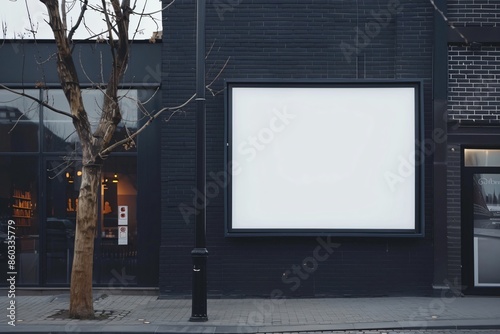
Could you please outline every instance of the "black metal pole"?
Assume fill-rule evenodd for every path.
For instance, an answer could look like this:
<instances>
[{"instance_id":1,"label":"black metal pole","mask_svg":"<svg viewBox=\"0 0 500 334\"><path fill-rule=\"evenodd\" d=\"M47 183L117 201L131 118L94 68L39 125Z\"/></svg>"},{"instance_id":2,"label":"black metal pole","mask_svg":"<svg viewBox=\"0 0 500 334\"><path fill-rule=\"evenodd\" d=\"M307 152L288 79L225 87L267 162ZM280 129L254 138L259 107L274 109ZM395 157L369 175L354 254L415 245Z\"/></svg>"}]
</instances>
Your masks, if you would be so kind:
<instances>
[{"instance_id":1,"label":"black metal pole","mask_svg":"<svg viewBox=\"0 0 500 334\"><path fill-rule=\"evenodd\" d=\"M198 193L205 194L206 184L206 122L205 79L205 18L206 0L197 0L197 11L196 58L196 104L197 108L196 115L196 185ZM207 321L207 272L206 274L208 252L206 248L206 203L205 201L197 213L195 225L195 247L191 252L193 264L192 289L192 313L190 321Z\"/></svg>"}]
</instances>

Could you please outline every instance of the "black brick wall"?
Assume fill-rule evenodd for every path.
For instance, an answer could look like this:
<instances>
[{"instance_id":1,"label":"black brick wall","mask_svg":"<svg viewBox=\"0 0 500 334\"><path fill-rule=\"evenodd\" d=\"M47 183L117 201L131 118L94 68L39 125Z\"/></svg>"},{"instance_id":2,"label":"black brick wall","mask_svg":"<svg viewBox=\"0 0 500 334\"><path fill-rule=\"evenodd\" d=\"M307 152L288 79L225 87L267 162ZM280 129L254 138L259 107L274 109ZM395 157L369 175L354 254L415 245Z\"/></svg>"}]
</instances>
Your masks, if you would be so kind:
<instances>
[{"instance_id":1,"label":"black brick wall","mask_svg":"<svg viewBox=\"0 0 500 334\"><path fill-rule=\"evenodd\" d=\"M469 47L463 46L449 46L449 78L448 87L449 91L448 100L448 113L450 121L457 121L462 124L467 125L486 125L484 124L496 125L500 124L500 47L491 45L489 46L482 46L480 50L473 50Z\"/></svg>"},{"instance_id":2,"label":"black brick wall","mask_svg":"<svg viewBox=\"0 0 500 334\"><path fill-rule=\"evenodd\" d=\"M493 0L448 0L448 19L457 26L479 26L483 27L494 26L498 26L500 22L500 2Z\"/></svg>"},{"instance_id":3,"label":"black brick wall","mask_svg":"<svg viewBox=\"0 0 500 334\"><path fill-rule=\"evenodd\" d=\"M207 58L207 82L211 82L229 58L228 65L211 87L216 91L222 89L224 78L295 79L423 79L425 83L425 105L427 136L431 128L431 88L433 10L428 0L378 0L362 1L302 0L244 0L238 1L220 0L207 3L207 50L212 49ZM280 289L285 295L298 296L424 295L431 292L433 251L432 246L432 230L431 157L426 165L426 237L421 239L377 238L331 238L340 246L312 272L300 279L300 286L290 281L282 282L282 275L307 261L319 244L315 237L249 238L224 238L224 194L211 199L207 211L207 247L209 251L209 294L269 296L274 289ZM162 211L160 266L160 290L162 294L189 294L191 290L191 263L190 252L194 245L193 234L194 214L186 221L180 211L193 207L195 166L194 118L195 104L190 105L163 124L161 161ZM164 13L162 83L163 105L172 106L183 102L195 93L195 1L179 0ZM224 94L207 95L207 171L216 173L224 170ZM398 13L379 17L375 13L384 13L388 6L403 5Z\"/></svg>"},{"instance_id":4,"label":"black brick wall","mask_svg":"<svg viewBox=\"0 0 500 334\"><path fill-rule=\"evenodd\" d=\"M447 240L448 250L448 280L455 285L461 285L461 251L462 247L461 238L461 166L461 150L460 145L448 145L447 166L448 166L447 187L447 194L448 198L447 213L448 218L447 227L447 232L448 236Z\"/></svg>"}]
</instances>

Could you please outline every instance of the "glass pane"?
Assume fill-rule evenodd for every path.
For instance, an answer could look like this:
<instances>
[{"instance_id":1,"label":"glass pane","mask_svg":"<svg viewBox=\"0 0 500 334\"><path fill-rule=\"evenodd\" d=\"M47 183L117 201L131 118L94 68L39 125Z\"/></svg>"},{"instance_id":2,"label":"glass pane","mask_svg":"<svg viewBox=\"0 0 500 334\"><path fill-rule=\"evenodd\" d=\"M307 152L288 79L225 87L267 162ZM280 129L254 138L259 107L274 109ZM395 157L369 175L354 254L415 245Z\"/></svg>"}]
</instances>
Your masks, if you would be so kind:
<instances>
[{"instance_id":1,"label":"glass pane","mask_svg":"<svg viewBox=\"0 0 500 334\"><path fill-rule=\"evenodd\" d=\"M69 283L73 256L76 216L76 207L81 179L81 163L78 161L66 161L55 160L47 162L48 176L46 190L47 217L45 221L46 243L46 271L47 283Z\"/></svg>"},{"instance_id":2,"label":"glass pane","mask_svg":"<svg viewBox=\"0 0 500 334\"><path fill-rule=\"evenodd\" d=\"M473 178L474 232L474 248L475 286L495 286L500 287L500 262L498 258L500 254L500 174L474 174Z\"/></svg>"},{"instance_id":3,"label":"glass pane","mask_svg":"<svg viewBox=\"0 0 500 334\"><path fill-rule=\"evenodd\" d=\"M500 150L494 149L464 149L464 162L466 167L469 166L492 167L500 167Z\"/></svg>"},{"instance_id":4,"label":"glass pane","mask_svg":"<svg viewBox=\"0 0 500 334\"><path fill-rule=\"evenodd\" d=\"M0 157L0 267L0 284L4 284L6 272L13 270L7 270L7 246L4 242L8 234L8 225L9 219L15 223L16 251L16 259L17 283L22 284L37 284L39 275L39 251L38 200L37 196L38 186L37 158L29 157Z\"/></svg>"},{"instance_id":5,"label":"glass pane","mask_svg":"<svg viewBox=\"0 0 500 334\"><path fill-rule=\"evenodd\" d=\"M0 90L0 152L37 152L39 139L39 104L30 99L5 90ZM25 94L38 98L39 90L23 90Z\"/></svg>"},{"instance_id":6,"label":"glass pane","mask_svg":"<svg viewBox=\"0 0 500 334\"><path fill-rule=\"evenodd\" d=\"M76 148L76 143L78 142L78 138L72 122L71 118L54 112L44 107L43 113L44 137L45 151L73 152ZM62 90L44 91L44 98L48 104L62 111L70 112L66 98Z\"/></svg>"},{"instance_id":7,"label":"glass pane","mask_svg":"<svg viewBox=\"0 0 500 334\"><path fill-rule=\"evenodd\" d=\"M44 108L45 145L45 151L71 152L78 148L78 136L73 125L72 120L68 117L54 112L47 108ZM138 94L137 90L119 90L120 107L122 112L122 120L117 129L112 142L125 138L127 133L125 127L132 132L137 129L137 121L138 111L137 104ZM103 102L104 94L102 91L94 89L83 90L82 96L86 111L87 111L92 130L95 131L99 121L101 113L101 107ZM69 112L69 105L62 90L51 90L45 92L45 98L50 104L56 108ZM114 151L119 151L124 150L124 147L119 147Z\"/></svg>"},{"instance_id":8,"label":"glass pane","mask_svg":"<svg viewBox=\"0 0 500 334\"><path fill-rule=\"evenodd\" d=\"M137 220L136 216L137 208L137 180L136 157L111 157L104 165L102 189L101 191L102 205L100 233L101 233L99 282L111 286L124 286L137 284Z\"/></svg>"}]
</instances>

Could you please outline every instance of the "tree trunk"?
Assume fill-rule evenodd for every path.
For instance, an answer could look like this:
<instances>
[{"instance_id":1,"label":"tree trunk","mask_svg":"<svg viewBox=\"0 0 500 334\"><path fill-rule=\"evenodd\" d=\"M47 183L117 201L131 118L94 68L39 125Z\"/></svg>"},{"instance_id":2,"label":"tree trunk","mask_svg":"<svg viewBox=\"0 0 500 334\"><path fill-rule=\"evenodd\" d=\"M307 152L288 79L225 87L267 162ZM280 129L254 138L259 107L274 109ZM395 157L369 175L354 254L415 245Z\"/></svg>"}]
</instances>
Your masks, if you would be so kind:
<instances>
[{"instance_id":1,"label":"tree trunk","mask_svg":"<svg viewBox=\"0 0 500 334\"><path fill-rule=\"evenodd\" d=\"M81 143L83 160L82 181L78 200L74 255L71 278L70 301L70 318L89 319L94 317L92 289L94 243L98 213L97 195L100 191L102 151L108 147L121 117L118 100L117 89L128 64L129 48L128 31L130 14L134 12L130 7L130 0L123 0L120 5L120 0L110 0L111 10L107 11L108 1L102 1L104 16L109 29L108 34L113 64L110 78L107 87L100 120L97 128L92 135L88 116L83 104L81 88L72 53L73 48L71 37L79 25L87 7L87 0L83 1L81 16L68 35L66 23L65 0L60 11L58 0L39 0L46 5L50 25L57 45L57 68L60 82L70 106L72 119ZM112 36L116 32L118 40Z\"/></svg>"},{"instance_id":2,"label":"tree trunk","mask_svg":"<svg viewBox=\"0 0 500 334\"><path fill-rule=\"evenodd\" d=\"M92 287L94 242L98 213L97 197L100 189L101 173L101 166L95 165L88 165L83 167L82 174L82 178L78 200L74 255L71 279L70 317L82 319L90 319L94 318Z\"/></svg>"}]
</instances>

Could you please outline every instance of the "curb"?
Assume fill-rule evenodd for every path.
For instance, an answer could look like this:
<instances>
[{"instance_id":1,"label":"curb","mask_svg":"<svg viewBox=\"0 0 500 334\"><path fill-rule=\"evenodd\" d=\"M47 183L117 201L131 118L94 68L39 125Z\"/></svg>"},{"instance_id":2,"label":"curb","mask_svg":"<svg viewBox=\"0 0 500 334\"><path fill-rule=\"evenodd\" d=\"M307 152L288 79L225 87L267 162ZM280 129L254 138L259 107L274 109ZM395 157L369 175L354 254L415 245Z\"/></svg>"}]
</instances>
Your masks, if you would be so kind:
<instances>
[{"instance_id":1,"label":"curb","mask_svg":"<svg viewBox=\"0 0 500 334\"><path fill-rule=\"evenodd\" d=\"M87 334L124 333L191 334L238 334L308 332L333 331L374 330L428 330L432 329L447 330L481 329L485 330L490 329L500 329L500 320L494 319L473 319L453 320L442 320L403 322L392 321L388 322L358 323L329 324L315 325L240 326L230 325L184 325L154 325L150 324L136 325L102 325L86 324L78 325L78 323L73 322L65 324L31 324L12 326L0 324L0 333L21 333L25 334L56 333L66 334L71 333Z\"/></svg>"}]
</instances>

